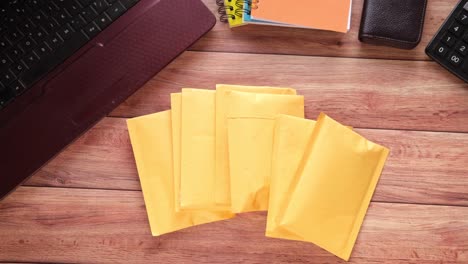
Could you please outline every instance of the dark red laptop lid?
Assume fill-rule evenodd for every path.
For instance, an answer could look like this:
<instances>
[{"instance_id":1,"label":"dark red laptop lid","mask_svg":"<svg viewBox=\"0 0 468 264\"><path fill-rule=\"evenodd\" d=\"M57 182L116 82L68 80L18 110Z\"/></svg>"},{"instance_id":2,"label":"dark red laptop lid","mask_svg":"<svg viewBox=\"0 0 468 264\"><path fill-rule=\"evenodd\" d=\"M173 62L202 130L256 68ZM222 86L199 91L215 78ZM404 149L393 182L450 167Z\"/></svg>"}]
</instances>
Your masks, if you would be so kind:
<instances>
[{"instance_id":1,"label":"dark red laptop lid","mask_svg":"<svg viewBox=\"0 0 468 264\"><path fill-rule=\"evenodd\" d=\"M75 139L110 112L214 26L216 18L200 0L142 0L79 51L6 108L0 111L0 163L0 199L30 176Z\"/></svg>"}]
</instances>

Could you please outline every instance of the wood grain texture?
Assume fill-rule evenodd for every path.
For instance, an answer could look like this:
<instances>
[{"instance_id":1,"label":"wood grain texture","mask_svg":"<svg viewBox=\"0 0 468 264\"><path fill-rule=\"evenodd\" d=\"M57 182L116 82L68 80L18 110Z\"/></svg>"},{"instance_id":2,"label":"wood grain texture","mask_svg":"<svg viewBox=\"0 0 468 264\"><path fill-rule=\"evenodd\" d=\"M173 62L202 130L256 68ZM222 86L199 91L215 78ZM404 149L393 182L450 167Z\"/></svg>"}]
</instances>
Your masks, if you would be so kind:
<instances>
[{"instance_id":1,"label":"wood grain texture","mask_svg":"<svg viewBox=\"0 0 468 264\"><path fill-rule=\"evenodd\" d=\"M213 88L218 83L296 87L305 97L307 117L313 118L323 111L372 140L391 148L391 153L374 196L350 262L367 264L422 263L468 263L468 86L428 59L424 52L425 46L458 0L429 0L422 42L416 49L408 51L362 44L357 39L363 0L353 0L352 30L347 34L311 30L261 26L249 26L230 30L226 24L217 23L216 27L149 82L139 91L42 169L22 187L0 203L0 263L319 263L346 263L312 244L268 238L264 237L265 213L243 214L231 220L196 227L155 238L151 236L124 117L133 117L169 109L169 94L184 87ZM212 11L216 10L215 0L203 0Z\"/></svg>"},{"instance_id":2,"label":"wood grain texture","mask_svg":"<svg viewBox=\"0 0 468 264\"><path fill-rule=\"evenodd\" d=\"M391 152L374 197L374 201L407 203L454 205L468 206L468 142L468 134L378 130L366 129L358 129L357 131L372 140L390 148ZM84 188L119 189L128 190L141 190L124 119L112 118L106 118L92 129L28 181L26 185Z\"/></svg>"},{"instance_id":3,"label":"wood grain texture","mask_svg":"<svg viewBox=\"0 0 468 264\"><path fill-rule=\"evenodd\" d=\"M358 34L364 0L353 0L351 30L346 34L315 30L252 25L231 29L226 24L218 22L214 29L193 46L190 50L256 53L287 54L308 55L371 58L426 60L430 59L423 53L426 46L458 1L454 0L429 0L421 43L413 50L404 50L386 47L380 47L361 43L358 39ZM215 0L203 0L208 7L216 14L216 7Z\"/></svg>"},{"instance_id":4,"label":"wood grain texture","mask_svg":"<svg viewBox=\"0 0 468 264\"><path fill-rule=\"evenodd\" d=\"M194 227L160 237L151 238L141 193L133 191L115 191L22 187L0 205L0 261L60 262L67 263L266 263L344 263L337 258L311 244L268 238L264 237L265 221L265 213L243 214L232 220ZM350 263L443 263L468 263L468 207L456 207L372 203L355 247Z\"/></svg>"},{"instance_id":5,"label":"wood grain texture","mask_svg":"<svg viewBox=\"0 0 468 264\"><path fill-rule=\"evenodd\" d=\"M132 117L169 109L169 93L179 92L182 87L214 88L217 83L253 85L286 86L298 89L298 93L305 96L306 104L306 115L310 118L315 118L321 110L353 127L371 128L468 132L468 86L433 62L419 61L399 61L364 59L330 58L299 56L186 52L149 82L133 96L115 110L111 115L121 117Z\"/></svg>"}]
</instances>

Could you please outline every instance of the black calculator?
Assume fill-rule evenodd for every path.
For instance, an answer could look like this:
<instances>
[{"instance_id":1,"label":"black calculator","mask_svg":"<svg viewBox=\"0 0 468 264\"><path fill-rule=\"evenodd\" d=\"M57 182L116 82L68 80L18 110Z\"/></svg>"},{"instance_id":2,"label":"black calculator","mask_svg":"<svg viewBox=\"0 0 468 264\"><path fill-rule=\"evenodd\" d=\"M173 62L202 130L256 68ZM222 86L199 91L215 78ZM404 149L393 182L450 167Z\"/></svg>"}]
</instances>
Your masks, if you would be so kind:
<instances>
[{"instance_id":1,"label":"black calculator","mask_svg":"<svg viewBox=\"0 0 468 264\"><path fill-rule=\"evenodd\" d=\"M426 54L454 74L468 83L468 0L461 0L449 16L426 48Z\"/></svg>"}]
</instances>

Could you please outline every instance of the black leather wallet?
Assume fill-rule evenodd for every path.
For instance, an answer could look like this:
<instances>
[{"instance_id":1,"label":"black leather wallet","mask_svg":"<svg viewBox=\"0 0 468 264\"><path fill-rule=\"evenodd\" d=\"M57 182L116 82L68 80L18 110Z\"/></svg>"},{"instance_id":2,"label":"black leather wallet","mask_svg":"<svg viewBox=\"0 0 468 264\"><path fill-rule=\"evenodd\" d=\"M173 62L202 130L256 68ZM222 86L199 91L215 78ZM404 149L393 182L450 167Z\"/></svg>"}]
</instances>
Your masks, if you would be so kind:
<instances>
[{"instance_id":1,"label":"black leather wallet","mask_svg":"<svg viewBox=\"0 0 468 264\"><path fill-rule=\"evenodd\" d=\"M427 0L365 0L364 4L359 35L359 40L366 43L390 46L403 49L411 49L417 46L420 41L423 29Z\"/></svg>"}]
</instances>

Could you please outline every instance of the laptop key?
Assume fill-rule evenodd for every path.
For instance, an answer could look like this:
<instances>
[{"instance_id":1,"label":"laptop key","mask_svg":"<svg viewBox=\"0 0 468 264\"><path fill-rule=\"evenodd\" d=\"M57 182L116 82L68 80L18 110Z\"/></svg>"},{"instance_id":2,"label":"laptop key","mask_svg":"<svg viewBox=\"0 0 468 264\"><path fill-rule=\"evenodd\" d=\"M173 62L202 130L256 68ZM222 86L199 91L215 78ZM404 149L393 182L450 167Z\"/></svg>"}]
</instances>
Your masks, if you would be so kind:
<instances>
[{"instance_id":1,"label":"laptop key","mask_svg":"<svg viewBox=\"0 0 468 264\"><path fill-rule=\"evenodd\" d=\"M19 48L13 47L15 48L9 48L11 49L7 50L6 55L12 60L16 60L22 55L23 55L24 51Z\"/></svg>"},{"instance_id":2,"label":"laptop key","mask_svg":"<svg viewBox=\"0 0 468 264\"><path fill-rule=\"evenodd\" d=\"M4 68L11 64L12 62L8 57L4 55L0 55L0 68Z\"/></svg>"},{"instance_id":3,"label":"laptop key","mask_svg":"<svg viewBox=\"0 0 468 264\"><path fill-rule=\"evenodd\" d=\"M26 12L26 10L24 6L20 5L12 5L10 6L11 10L10 12L14 13L17 17L23 17Z\"/></svg>"},{"instance_id":4,"label":"laptop key","mask_svg":"<svg viewBox=\"0 0 468 264\"><path fill-rule=\"evenodd\" d=\"M94 9L95 10L99 13L101 13L105 11L110 5L104 0L95 0L91 5Z\"/></svg>"},{"instance_id":5,"label":"laptop key","mask_svg":"<svg viewBox=\"0 0 468 264\"><path fill-rule=\"evenodd\" d=\"M25 37L27 38L23 38L18 44L18 45L24 52L28 52L31 51L35 44L35 41L30 37Z\"/></svg>"},{"instance_id":6,"label":"laptop key","mask_svg":"<svg viewBox=\"0 0 468 264\"><path fill-rule=\"evenodd\" d=\"M62 7L68 2L66 1L71 1L69 0L52 0L56 5L57 6L60 8L64 8Z\"/></svg>"},{"instance_id":7,"label":"laptop key","mask_svg":"<svg viewBox=\"0 0 468 264\"><path fill-rule=\"evenodd\" d=\"M21 18L20 18L15 15L15 16L4 17L3 22L3 23L7 25L7 27L15 26L20 22Z\"/></svg>"},{"instance_id":8,"label":"laptop key","mask_svg":"<svg viewBox=\"0 0 468 264\"><path fill-rule=\"evenodd\" d=\"M93 22L84 27L84 29L83 29L86 34L90 39L94 37L96 35L101 31L99 27L96 25L97 24Z\"/></svg>"},{"instance_id":9,"label":"laptop key","mask_svg":"<svg viewBox=\"0 0 468 264\"><path fill-rule=\"evenodd\" d=\"M48 32L53 32L59 29L59 24L53 19L49 19L49 20L43 23L42 24L43 28Z\"/></svg>"},{"instance_id":10,"label":"laptop key","mask_svg":"<svg viewBox=\"0 0 468 264\"><path fill-rule=\"evenodd\" d=\"M3 38L0 38L0 49L3 50L10 46L10 42L6 40L3 36Z\"/></svg>"},{"instance_id":11,"label":"laptop key","mask_svg":"<svg viewBox=\"0 0 468 264\"><path fill-rule=\"evenodd\" d=\"M24 86L28 87L40 79L43 75L47 73L74 53L85 44L89 41L88 37L82 32L76 32L64 45L54 52L46 56L41 59L41 63L34 66L29 69L19 76L19 80Z\"/></svg>"},{"instance_id":12,"label":"laptop key","mask_svg":"<svg viewBox=\"0 0 468 264\"><path fill-rule=\"evenodd\" d=\"M8 103L12 101L15 96L15 95L10 89L6 88L7 89L2 89L4 90L0 92L0 109L4 108Z\"/></svg>"},{"instance_id":13,"label":"laptop key","mask_svg":"<svg viewBox=\"0 0 468 264\"><path fill-rule=\"evenodd\" d=\"M20 82L16 81L12 83L9 87L9 89L13 92L14 92L15 95L19 95L25 91L25 88Z\"/></svg>"},{"instance_id":14,"label":"laptop key","mask_svg":"<svg viewBox=\"0 0 468 264\"><path fill-rule=\"evenodd\" d=\"M47 35L47 34L43 28L39 27L37 27L31 34L32 38L37 42L42 42Z\"/></svg>"},{"instance_id":15,"label":"laptop key","mask_svg":"<svg viewBox=\"0 0 468 264\"><path fill-rule=\"evenodd\" d=\"M15 75L17 76L18 75L25 70L26 67L21 61L13 65L10 69L14 74Z\"/></svg>"},{"instance_id":16,"label":"laptop key","mask_svg":"<svg viewBox=\"0 0 468 264\"><path fill-rule=\"evenodd\" d=\"M87 22L79 15L78 15L69 20L70 25L77 31L79 30L87 24Z\"/></svg>"},{"instance_id":17,"label":"laptop key","mask_svg":"<svg viewBox=\"0 0 468 264\"><path fill-rule=\"evenodd\" d=\"M47 1L47 4L46 4L41 8L45 10L45 13L49 13L59 10L59 8L56 4L51 1Z\"/></svg>"},{"instance_id":18,"label":"laptop key","mask_svg":"<svg viewBox=\"0 0 468 264\"><path fill-rule=\"evenodd\" d=\"M103 29L107 27L112 21L107 15L108 14L104 13L99 16L94 21L99 27L99 28Z\"/></svg>"},{"instance_id":19,"label":"laptop key","mask_svg":"<svg viewBox=\"0 0 468 264\"><path fill-rule=\"evenodd\" d=\"M93 1L91 0L79 0L79 1L83 6L87 6Z\"/></svg>"},{"instance_id":20,"label":"laptop key","mask_svg":"<svg viewBox=\"0 0 468 264\"><path fill-rule=\"evenodd\" d=\"M111 6L111 7L106 10L106 12L113 21L123 14L126 10L126 8L119 2L121 1L118 1Z\"/></svg>"},{"instance_id":21,"label":"laptop key","mask_svg":"<svg viewBox=\"0 0 468 264\"><path fill-rule=\"evenodd\" d=\"M27 0L26 2L27 8L28 6L30 10L37 10L44 4L44 0Z\"/></svg>"},{"instance_id":22,"label":"laptop key","mask_svg":"<svg viewBox=\"0 0 468 264\"><path fill-rule=\"evenodd\" d=\"M77 3L75 1L77 0L73 0L69 2L71 3L67 3L65 8L70 14L70 15L74 16L78 14L79 14L80 10L81 10L81 6Z\"/></svg>"},{"instance_id":23,"label":"laptop key","mask_svg":"<svg viewBox=\"0 0 468 264\"><path fill-rule=\"evenodd\" d=\"M60 10L53 13L53 16L55 20L60 25L62 25L68 22L69 19L71 18L69 14L64 10Z\"/></svg>"},{"instance_id":24,"label":"laptop key","mask_svg":"<svg viewBox=\"0 0 468 264\"><path fill-rule=\"evenodd\" d=\"M34 53L40 58L44 57L50 53L51 49L44 43L33 50Z\"/></svg>"},{"instance_id":25,"label":"laptop key","mask_svg":"<svg viewBox=\"0 0 468 264\"><path fill-rule=\"evenodd\" d=\"M98 14L95 12L91 6L89 6L81 11L80 14L87 22L90 22L95 19Z\"/></svg>"},{"instance_id":26,"label":"laptop key","mask_svg":"<svg viewBox=\"0 0 468 264\"><path fill-rule=\"evenodd\" d=\"M24 62L28 68L32 67L34 65L39 62L39 57L33 52L32 52L25 57L24 58Z\"/></svg>"},{"instance_id":27,"label":"laptop key","mask_svg":"<svg viewBox=\"0 0 468 264\"><path fill-rule=\"evenodd\" d=\"M0 76L0 82L7 86L8 85L12 83L16 78L16 76L9 70L5 72L3 72Z\"/></svg>"},{"instance_id":28,"label":"laptop key","mask_svg":"<svg viewBox=\"0 0 468 264\"><path fill-rule=\"evenodd\" d=\"M120 0L124 6L128 9L134 5L139 1L135 0Z\"/></svg>"},{"instance_id":29,"label":"laptop key","mask_svg":"<svg viewBox=\"0 0 468 264\"><path fill-rule=\"evenodd\" d=\"M16 43L18 41L24 36L23 33L18 30L15 30L15 31L6 36L6 37L10 43Z\"/></svg>"},{"instance_id":30,"label":"laptop key","mask_svg":"<svg viewBox=\"0 0 468 264\"><path fill-rule=\"evenodd\" d=\"M37 24L42 24L46 22L46 18L47 19L45 14L41 11L40 11L36 13L32 16L32 18L33 22Z\"/></svg>"},{"instance_id":31,"label":"laptop key","mask_svg":"<svg viewBox=\"0 0 468 264\"><path fill-rule=\"evenodd\" d=\"M44 42L53 50L57 49L63 42L63 40L56 34L55 34L51 36Z\"/></svg>"},{"instance_id":32,"label":"laptop key","mask_svg":"<svg viewBox=\"0 0 468 264\"><path fill-rule=\"evenodd\" d=\"M58 31L59 36L63 39L66 40L70 38L71 38L71 37L73 33L73 31L69 25L67 24Z\"/></svg>"},{"instance_id":33,"label":"laptop key","mask_svg":"<svg viewBox=\"0 0 468 264\"><path fill-rule=\"evenodd\" d=\"M20 24L20 30L27 35L35 30L35 27L33 23L28 19L27 18L25 22L24 20L21 26Z\"/></svg>"}]
</instances>

